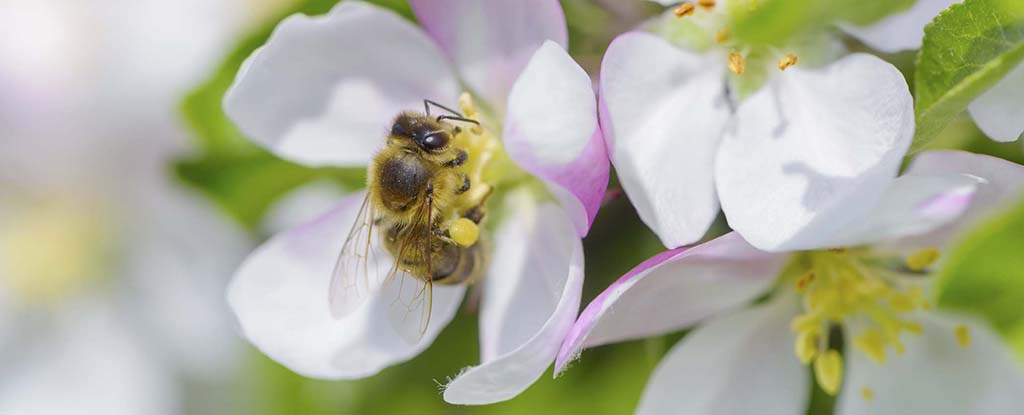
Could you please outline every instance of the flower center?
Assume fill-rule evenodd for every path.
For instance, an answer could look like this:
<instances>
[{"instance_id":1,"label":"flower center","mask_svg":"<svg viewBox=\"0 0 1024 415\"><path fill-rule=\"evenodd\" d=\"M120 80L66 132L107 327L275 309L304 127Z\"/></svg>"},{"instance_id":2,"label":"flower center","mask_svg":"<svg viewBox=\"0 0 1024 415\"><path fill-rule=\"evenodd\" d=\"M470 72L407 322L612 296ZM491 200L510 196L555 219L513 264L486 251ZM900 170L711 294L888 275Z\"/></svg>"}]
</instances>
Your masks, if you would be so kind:
<instances>
[{"instance_id":1,"label":"flower center","mask_svg":"<svg viewBox=\"0 0 1024 415\"><path fill-rule=\"evenodd\" d=\"M105 264L102 225L84 210L58 204L49 204L17 212L0 229L0 280L14 295L16 300L27 305L52 305L99 274Z\"/></svg>"},{"instance_id":2,"label":"flower center","mask_svg":"<svg viewBox=\"0 0 1024 415\"><path fill-rule=\"evenodd\" d=\"M932 247L914 253L903 259L881 256L865 249L835 249L805 252L796 255L793 264L798 276L793 283L797 292L803 295L804 312L792 320L791 327L796 334L795 353L804 364L813 364L818 384L829 394L837 394L842 378L842 356L836 345L830 343L830 334L842 325L846 328L845 333L853 334L853 347L878 364L884 364L889 350L901 355L906 349L900 337L906 333L914 335L922 333L922 325L911 316L913 312L931 308L923 293L923 279L914 275L922 273L938 259L939 252Z\"/></svg>"},{"instance_id":3,"label":"flower center","mask_svg":"<svg viewBox=\"0 0 1024 415\"><path fill-rule=\"evenodd\" d=\"M483 116L470 94L466 92L459 97L460 110L466 118L479 122L479 125L471 125L459 126L452 135L452 145L465 151L467 155L466 161L459 168L469 180L470 186L466 192L458 195L452 204L447 204L441 214L441 218L450 218L440 225L455 242L463 246L470 246L475 243L479 236L479 229L473 221L465 218L467 213L485 204L492 195L530 177L509 158L500 140L492 131L486 121L488 117Z\"/></svg>"},{"instance_id":4,"label":"flower center","mask_svg":"<svg viewBox=\"0 0 1024 415\"><path fill-rule=\"evenodd\" d=\"M716 0L697 0L683 2L673 9L673 15L689 28L682 30L669 30L669 32L681 32L691 45L698 50L717 45L727 50L726 67L735 75L747 74L748 60L758 66L754 72L761 77L765 69L773 66L782 71L799 63L795 53L782 53L764 45L744 45L732 39L730 26L735 19L730 19L730 13L742 12L749 13L761 5L757 0L737 1L731 2L725 7L716 7ZM699 40L691 39L698 36ZM773 61L772 56L778 59Z\"/></svg>"}]
</instances>

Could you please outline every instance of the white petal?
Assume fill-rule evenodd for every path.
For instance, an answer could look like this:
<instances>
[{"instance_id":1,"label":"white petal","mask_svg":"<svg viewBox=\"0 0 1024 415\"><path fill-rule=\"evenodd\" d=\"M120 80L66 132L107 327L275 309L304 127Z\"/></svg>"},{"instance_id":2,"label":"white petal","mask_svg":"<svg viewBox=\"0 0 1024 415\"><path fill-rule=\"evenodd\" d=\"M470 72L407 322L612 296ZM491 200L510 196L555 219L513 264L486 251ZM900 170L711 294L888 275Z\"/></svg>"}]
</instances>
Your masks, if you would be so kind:
<instances>
[{"instance_id":1,"label":"white petal","mask_svg":"<svg viewBox=\"0 0 1024 415\"><path fill-rule=\"evenodd\" d=\"M585 236L600 207L607 185L609 173L609 163L598 121L596 101L590 77L558 44L548 41L533 56L512 89L503 136L506 148L511 158L528 172L545 180L549 186L561 187L570 197L566 204L576 208L570 210L574 215L573 220L580 235Z\"/></svg>"},{"instance_id":2,"label":"white petal","mask_svg":"<svg viewBox=\"0 0 1024 415\"><path fill-rule=\"evenodd\" d=\"M884 366L880 366L859 352L847 352L847 373L837 406L837 415L875 414L880 415L925 414L933 415L988 414L1004 414L1017 413L1024 405L1024 370L1001 339L982 323L949 315L930 314L922 318L923 333L917 336L907 335L901 336L907 349L902 355L890 356ZM965 348L960 346L953 330L961 324L969 326L970 344ZM863 388L870 388L873 396L869 401L863 398Z\"/></svg>"},{"instance_id":3,"label":"white petal","mask_svg":"<svg viewBox=\"0 0 1024 415\"><path fill-rule=\"evenodd\" d=\"M512 398L522 392L541 376L552 363L566 334L578 314L583 278L583 260L582 245L569 218L554 204L535 205L528 195L514 195L506 211L516 213L501 225L496 235L496 250L484 286L480 320L481 330L481 365L465 370L445 387L444 398L447 402L459 404L487 404Z\"/></svg>"},{"instance_id":4,"label":"white petal","mask_svg":"<svg viewBox=\"0 0 1024 415\"><path fill-rule=\"evenodd\" d=\"M150 213L161 220L144 228L132 245L126 269L131 277L126 299L139 310L139 317L146 323L145 327L162 349L149 352L154 355L165 350L179 367L191 375L212 378L227 375L241 360L242 344L236 336L225 335L233 329L234 323L224 301L224 289L232 272L253 245L242 229L198 195L182 193L179 189L163 189L160 206Z\"/></svg>"},{"instance_id":5,"label":"white petal","mask_svg":"<svg viewBox=\"0 0 1024 415\"><path fill-rule=\"evenodd\" d=\"M790 319L800 310L794 298L786 298L717 318L698 328L680 341L662 360L648 382L636 412L641 415L678 414L708 415L751 414L796 415L804 413L810 388L808 371L793 354L794 335L789 328Z\"/></svg>"},{"instance_id":6,"label":"white petal","mask_svg":"<svg viewBox=\"0 0 1024 415\"><path fill-rule=\"evenodd\" d=\"M413 0L409 1L421 24L453 61L462 79L476 92L499 114L503 112L508 94L515 80L533 53L547 40L553 41L567 49L568 37L563 10L557 0Z\"/></svg>"},{"instance_id":7,"label":"white petal","mask_svg":"<svg viewBox=\"0 0 1024 415\"><path fill-rule=\"evenodd\" d=\"M968 106L968 110L980 129L992 139L1005 142L1017 140L1024 132L1024 77L1024 63L1020 63L990 89L977 98Z\"/></svg>"},{"instance_id":8,"label":"white petal","mask_svg":"<svg viewBox=\"0 0 1024 415\"><path fill-rule=\"evenodd\" d=\"M166 368L160 365L155 354L128 330L128 316L110 309L100 303L104 299L91 299L85 302L68 303L54 322L43 319L32 320L34 324L16 337L4 339L4 372L0 387L0 414L172 414L178 412L177 389Z\"/></svg>"},{"instance_id":9,"label":"white petal","mask_svg":"<svg viewBox=\"0 0 1024 415\"><path fill-rule=\"evenodd\" d=\"M876 50L890 53L920 48L924 35L924 27L930 22L942 11L960 0L916 0L914 4L909 10L896 14L888 16L868 26L857 26L850 24L840 24L839 26L845 31Z\"/></svg>"},{"instance_id":10,"label":"white petal","mask_svg":"<svg viewBox=\"0 0 1024 415\"><path fill-rule=\"evenodd\" d=\"M335 379L348 379L369 376L390 365L407 360L426 348L454 316L464 292L464 286L434 286L431 324L419 342L411 345L390 323L390 313L400 285L391 283L384 290L376 290L369 300L342 319L334 319L329 309L328 288L336 258L346 236L354 221L364 195L360 193L347 198L336 208L305 224L273 237L249 256L237 272L229 288L228 300L238 319L245 337L268 356L296 372L309 377Z\"/></svg>"},{"instance_id":11,"label":"white petal","mask_svg":"<svg viewBox=\"0 0 1024 415\"><path fill-rule=\"evenodd\" d=\"M931 203L933 210L964 210L963 204L967 209L953 221L929 233L893 242L907 249L926 247L941 247L957 238L962 230L968 229L991 213L1019 201L1024 192L1024 166L991 156L952 150L926 151L916 156L907 170L906 175L941 175L958 174L967 175L980 182L975 192L969 197L948 197L936 199Z\"/></svg>"},{"instance_id":12,"label":"white petal","mask_svg":"<svg viewBox=\"0 0 1024 415\"><path fill-rule=\"evenodd\" d=\"M871 55L853 54L820 70L787 70L744 102L737 111L735 127L728 130L720 148L715 168L718 194L731 227L758 248L770 250L815 249L839 229L853 221L862 219L877 202L895 176L901 160L911 142L914 130L913 103L904 78L895 67Z\"/></svg>"},{"instance_id":13,"label":"white petal","mask_svg":"<svg viewBox=\"0 0 1024 415\"><path fill-rule=\"evenodd\" d=\"M877 205L865 219L853 222L831 238L823 247L839 247L863 245L881 241L924 234L960 218L967 209L974 194L980 184L978 179L962 174L928 175L909 174L897 178L886 191Z\"/></svg>"},{"instance_id":14,"label":"white petal","mask_svg":"<svg viewBox=\"0 0 1024 415\"><path fill-rule=\"evenodd\" d=\"M357 1L347 1L338 5L327 15L315 17L293 15L279 24L267 43L248 58L225 97L224 108L229 117L252 139L281 157L304 164L350 166L365 165L383 141L391 120L402 110L421 110L423 99L432 99L448 105L453 104L458 92L456 80L445 58L429 38L416 27L391 11Z\"/></svg>"},{"instance_id":15,"label":"white petal","mask_svg":"<svg viewBox=\"0 0 1024 415\"><path fill-rule=\"evenodd\" d=\"M732 233L688 249L680 248L654 256L631 270L610 286L586 307L566 338L556 362L556 371L560 371L586 347L662 334L685 328L706 318L746 304L765 292L775 280L784 260L784 256L761 252L750 246L736 233Z\"/></svg>"},{"instance_id":16,"label":"white petal","mask_svg":"<svg viewBox=\"0 0 1024 415\"><path fill-rule=\"evenodd\" d=\"M628 33L619 37L610 45L603 61L600 83L601 105L601 122L611 159L623 188L641 218L659 237L666 246L672 248L697 241L703 236L719 211L713 176L714 157L730 112L723 80L724 74L722 65L708 58L678 49L662 39L646 33Z\"/></svg>"}]
</instances>

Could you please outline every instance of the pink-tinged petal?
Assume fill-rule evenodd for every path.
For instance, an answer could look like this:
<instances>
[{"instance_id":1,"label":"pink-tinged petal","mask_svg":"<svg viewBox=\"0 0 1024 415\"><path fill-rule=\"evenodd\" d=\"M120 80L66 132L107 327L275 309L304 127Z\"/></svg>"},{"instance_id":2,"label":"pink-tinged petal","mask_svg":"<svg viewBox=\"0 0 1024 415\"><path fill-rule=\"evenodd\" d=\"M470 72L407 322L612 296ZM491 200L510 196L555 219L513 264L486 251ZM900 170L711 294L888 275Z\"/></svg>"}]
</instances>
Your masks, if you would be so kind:
<instances>
[{"instance_id":1,"label":"pink-tinged petal","mask_svg":"<svg viewBox=\"0 0 1024 415\"><path fill-rule=\"evenodd\" d=\"M758 248L775 251L819 248L848 223L865 219L893 180L914 133L914 115L912 98L902 74L893 66L872 55L852 54L824 68L808 70L793 68L781 73L739 107L734 128L727 131L716 160L715 172L718 194L730 226Z\"/></svg>"},{"instance_id":2,"label":"pink-tinged petal","mask_svg":"<svg viewBox=\"0 0 1024 415\"><path fill-rule=\"evenodd\" d=\"M900 355L890 356L882 367L859 352L846 353L847 373L837 405L837 415L875 414L880 415L927 414L934 415L987 414L1016 414L1024 405L1024 369L1001 339L982 322L951 315L934 313L920 317L923 328L922 334L901 336L907 350ZM969 332L969 345L961 345L955 332L962 325ZM871 390L871 399L864 399L864 389Z\"/></svg>"},{"instance_id":3,"label":"pink-tinged petal","mask_svg":"<svg viewBox=\"0 0 1024 415\"><path fill-rule=\"evenodd\" d=\"M554 191L559 198L570 213L580 236L585 236L599 209L608 181L610 167L598 121L596 101L589 76L558 44L548 41L535 53L510 92L508 108L503 136L505 145L510 157L526 171L545 180L549 187L560 187L562 191Z\"/></svg>"},{"instance_id":4,"label":"pink-tinged petal","mask_svg":"<svg viewBox=\"0 0 1024 415\"><path fill-rule=\"evenodd\" d=\"M351 379L373 375L387 366L407 360L426 348L454 316L464 292L464 286L435 286L433 290L433 304L430 324L422 338L411 344L389 321L392 305L397 297L400 284L391 284L374 292L369 299L342 319L332 318L328 301L328 289L336 258L353 223L365 194L361 193L346 198L335 208L311 221L273 237L249 256L236 273L228 289L228 301L238 319L244 336L268 356L292 370L305 376L329 379Z\"/></svg>"},{"instance_id":5,"label":"pink-tinged petal","mask_svg":"<svg viewBox=\"0 0 1024 415\"><path fill-rule=\"evenodd\" d=\"M1017 140L1024 132L1024 100L1020 97L1024 96L1024 63L1021 63L987 91L973 101L968 107L969 112L980 129L987 135L994 140L1005 142Z\"/></svg>"},{"instance_id":6,"label":"pink-tinged petal","mask_svg":"<svg viewBox=\"0 0 1024 415\"><path fill-rule=\"evenodd\" d=\"M638 265L606 289L585 308L566 338L556 360L556 372L560 371L585 348L615 342L652 336L683 329L711 316L742 306L763 293L773 284L784 261L784 256L759 251L749 245L736 233L729 234L691 248L680 248L659 254Z\"/></svg>"},{"instance_id":7,"label":"pink-tinged petal","mask_svg":"<svg viewBox=\"0 0 1024 415\"><path fill-rule=\"evenodd\" d=\"M557 0L409 0L420 23L450 58L464 81L477 93L499 114L503 112L508 94L517 77L535 51L547 40L553 41L567 49L568 37L563 10Z\"/></svg>"},{"instance_id":8,"label":"pink-tinged petal","mask_svg":"<svg viewBox=\"0 0 1024 415\"><path fill-rule=\"evenodd\" d=\"M715 318L682 339L661 361L648 382L636 411L640 415L692 415L799 414L804 412L809 394L809 373L792 352L795 336L789 328L790 321L799 311L798 301L793 297L774 300L770 303Z\"/></svg>"},{"instance_id":9,"label":"pink-tinged petal","mask_svg":"<svg viewBox=\"0 0 1024 415\"><path fill-rule=\"evenodd\" d=\"M714 158L730 112L724 81L724 65L710 58L684 51L653 35L644 33L627 33L617 38L609 47L603 61L600 83L600 118L609 154L623 188L641 218L659 237L665 246L672 248L700 240L719 212L713 176Z\"/></svg>"},{"instance_id":10,"label":"pink-tinged petal","mask_svg":"<svg viewBox=\"0 0 1024 415\"><path fill-rule=\"evenodd\" d=\"M481 336L481 365L465 370L445 387L444 398L450 404L487 404L512 398L522 392L541 376L552 363L565 336L578 314L583 278L583 260L582 245L568 217L555 204L547 203L538 206L529 194L512 195L507 212L516 212L501 226L496 234L494 255L484 285L480 316Z\"/></svg>"},{"instance_id":11,"label":"pink-tinged petal","mask_svg":"<svg viewBox=\"0 0 1024 415\"><path fill-rule=\"evenodd\" d=\"M924 35L924 27L930 22L942 11L960 0L916 0L911 8L903 12L888 16L868 26L857 26L847 23L839 25L842 29L872 48L884 52L891 53L920 48Z\"/></svg>"},{"instance_id":12,"label":"pink-tinged petal","mask_svg":"<svg viewBox=\"0 0 1024 415\"><path fill-rule=\"evenodd\" d=\"M957 238L962 230L971 228L977 221L985 218L988 213L1005 207L1020 200L1024 192L1024 166L995 157L955 150L925 151L914 158L906 174L911 175L941 175L957 174L968 175L980 182L971 198L967 199L950 196L933 200L928 208L932 210L946 210L963 209L962 204L967 204L966 210L953 221L931 232L918 236L897 241L909 247L920 246L940 247Z\"/></svg>"},{"instance_id":13,"label":"pink-tinged petal","mask_svg":"<svg viewBox=\"0 0 1024 415\"><path fill-rule=\"evenodd\" d=\"M453 104L459 90L452 70L441 52L428 37L412 24L388 10L357 1L344 1L325 16L293 15L280 23L266 44L253 53L243 65L224 101L225 112L248 137L283 158L309 165L359 166L367 164L373 153L382 145L391 120L402 110L422 110L424 99L431 99L449 105ZM401 59L414 64L396 64L396 56Z\"/></svg>"},{"instance_id":14,"label":"pink-tinged petal","mask_svg":"<svg viewBox=\"0 0 1024 415\"><path fill-rule=\"evenodd\" d=\"M979 185L979 180L965 174L931 174L927 175L909 174L897 178L882 196L880 201L864 219L851 223L831 237L822 247L840 247L855 246L925 234L960 218L967 209Z\"/></svg>"}]
</instances>

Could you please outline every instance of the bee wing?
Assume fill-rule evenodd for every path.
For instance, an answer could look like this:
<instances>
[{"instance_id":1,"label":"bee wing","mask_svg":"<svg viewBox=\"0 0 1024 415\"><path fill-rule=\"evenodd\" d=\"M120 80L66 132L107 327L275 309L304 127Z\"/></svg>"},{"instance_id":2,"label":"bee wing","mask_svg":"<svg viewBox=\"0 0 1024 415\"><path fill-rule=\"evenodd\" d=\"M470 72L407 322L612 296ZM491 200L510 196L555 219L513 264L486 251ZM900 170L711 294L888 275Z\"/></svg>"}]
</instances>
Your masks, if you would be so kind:
<instances>
[{"instance_id":1,"label":"bee wing","mask_svg":"<svg viewBox=\"0 0 1024 415\"><path fill-rule=\"evenodd\" d=\"M427 261L427 274L432 275L430 250L433 236L431 220L433 207L432 198L428 196L418 209L411 228L419 230L422 234L401 240L398 257L390 276L383 283L395 292L394 301L390 304L388 320L399 335L410 344L418 342L426 332L429 325L433 298L432 279L414 276L400 271L397 266L408 255L417 253Z\"/></svg>"},{"instance_id":2,"label":"bee wing","mask_svg":"<svg viewBox=\"0 0 1024 415\"><path fill-rule=\"evenodd\" d=\"M367 194L338 256L332 274L329 290L329 302L332 315L336 318L345 317L364 303L379 289L390 271L390 265L385 263L388 256L383 253L375 239L376 228L373 222L377 219L368 193Z\"/></svg>"}]
</instances>

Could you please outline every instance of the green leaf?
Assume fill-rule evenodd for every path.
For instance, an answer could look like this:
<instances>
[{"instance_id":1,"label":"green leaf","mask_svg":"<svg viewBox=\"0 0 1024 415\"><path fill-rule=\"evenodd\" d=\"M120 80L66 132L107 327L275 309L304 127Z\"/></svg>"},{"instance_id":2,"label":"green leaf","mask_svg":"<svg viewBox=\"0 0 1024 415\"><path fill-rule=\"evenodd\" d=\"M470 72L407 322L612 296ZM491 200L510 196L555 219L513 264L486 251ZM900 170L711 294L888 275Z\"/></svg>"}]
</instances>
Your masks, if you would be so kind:
<instances>
[{"instance_id":1,"label":"green leaf","mask_svg":"<svg viewBox=\"0 0 1024 415\"><path fill-rule=\"evenodd\" d=\"M820 32L829 29L834 23L842 21L858 25L868 25L886 16L906 10L913 4L914 0L747 0L742 2L729 2L730 12L733 18L732 27L733 36L743 44L784 46L793 38L799 35L820 36Z\"/></svg>"},{"instance_id":2,"label":"green leaf","mask_svg":"<svg viewBox=\"0 0 1024 415\"><path fill-rule=\"evenodd\" d=\"M203 191L243 224L251 228L257 226L272 203L292 189L315 180L332 180L351 187L362 187L365 183L365 172L360 169L315 169L302 166L277 158L247 139L225 114L221 106L223 97L233 81L242 63L255 49L264 44L279 21L291 14L300 13L315 15L326 13L336 4L338 0L304 0L292 9L271 19L254 32L245 37L227 56L211 77L188 94L182 103L181 114L193 133L198 153L177 162L174 169L177 175L187 183ZM412 19L412 11L404 0L374 0L370 2L392 9L408 19Z\"/></svg>"},{"instance_id":3,"label":"green leaf","mask_svg":"<svg viewBox=\"0 0 1024 415\"><path fill-rule=\"evenodd\" d=\"M966 0L947 9L926 27L922 47L919 53L915 79L917 128L912 149L919 150L937 135L953 117L966 108L968 104L998 81L1024 59L1024 3L1019 0Z\"/></svg>"},{"instance_id":4,"label":"green leaf","mask_svg":"<svg viewBox=\"0 0 1024 415\"><path fill-rule=\"evenodd\" d=\"M834 20L847 22L860 26L867 26L889 15L905 11L915 4L915 0L875 0L871 1L855 0L832 0L827 2L825 7L830 17Z\"/></svg>"},{"instance_id":5,"label":"green leaf","mask_svg":"<svg viewBox=\"0 0 1024 415\"><path fill-rule=\"evenodd\" d=\"M1024 246L1024 201L1019 204L987 221L967 234L951 251L937 281L938 306L965 311L983 316L998 330L1005 334L1024 322Z\"/></svg>"}]
</instances>

